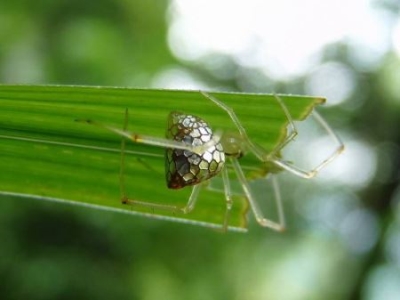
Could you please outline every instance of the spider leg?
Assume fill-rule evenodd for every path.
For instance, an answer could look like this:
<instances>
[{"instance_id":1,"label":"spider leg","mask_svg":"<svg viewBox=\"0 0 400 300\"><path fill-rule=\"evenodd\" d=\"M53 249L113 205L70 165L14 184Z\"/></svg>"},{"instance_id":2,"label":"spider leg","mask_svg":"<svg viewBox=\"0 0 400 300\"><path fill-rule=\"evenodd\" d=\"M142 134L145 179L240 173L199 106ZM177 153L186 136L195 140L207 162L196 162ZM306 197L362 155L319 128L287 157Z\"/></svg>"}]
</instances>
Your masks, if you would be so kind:
<instances>
[{"instance_id":1,"label":"spider leg","mask_svg":"<svg viewBox=\"0 0 400 300\"><path fill-rule=\"evenodd\" d=\"M199 92L205 97L210 100L227 113L233 122L236 126L239 132L242 137L246 142L251 151L255 154L257 158L262 161L266 160L264 158L265 154L264 151L254 144L249 138L245 129L239 120L237 116L231 107L228 106L213 96L205 92L201 91Z\"/></svg>"},{"instance_id":2,"label":"spider leg","mask_svg":"<svg viewBox=\"0 0 400 300\"><path fill-rule=\"evenodd\" d=\"M187 203L184 207L180 207L175 205L162 204L142 201L130 199L129 198L125 196L122 201L125 204L134 205L138 205L148 207L154 210L155 209L168 210L177 213L181 213L186 214L191 212L194 208L198 198L198 195L203 185L199 184L193 186L192 191Z\"/></svg>"},{"instance_id":3,"label":"spider leg","mask_svg":"<svg viewBox=\"0 0 400 300\"><path fill-rule=\"evenodd\" d=\"M184 207L180 207L173 205L162 204L147 202L136 200L130 199L125 196L121 199L123 204L128 204L133 206L138 205L151 208L153 213L155 209L158 209L170 211L174 213L179 213L188 214L194 209L197 202L199 193L203 186L202 184L198 184L193 186L192 191L187 203ZM228 228L229 219L232 206L231 192L231 188L228 176L228 169L224 167L222 171L222 176L224 184L224 188L226 201L226 210L222 226L222 232L227 232Z\"/></svg>"},{"instance_id":4,"label":"spider leg","mask_svg":"<svg viewBox=\"0 0 400 300\"><path fill-rule=\"evenodd\" d=\"M101 123L90 119L77 119L74 121L85 123L103 128L113 132L130 140L136 143L140 143L159 147L168 148L187 150L195 153L201 155L206 150L215 145L220 141L223 132L216 130L218 131L214 132L210 140L210 141L198 146L195 146L178 141L168 139L138 134L138 133L128 131L126 128L123 130L107 125Z\"/></svg>"},{"instance_id":5,"label":"spider leg","mask_svg":"<svg viewBox=\"0 0 400 300\"><path fill-rule=\"evenodd\" d=\"M228 170L226 166L222 169L222 177L224 186L224 190L226 203L226 209L223 223L222 232L226 232L228 228L229 219L232 206L232 195L230 182L228 174Z\"/></svg>"},{"instance_id":6,"label":"spider leg","mask_svg":"<svg viewBox=\"0 0 400 300\"><path fill-rule=\"evenodd\" d=\"M335 149L328 157L318 164L311 170L304 170L283 160L282 160L277 157L273 155L277 151L274 151L270 156L268 160L273 162L273 163L286 170L293 174L306 179L313 178L318 172L335 159L343 152L345 148L343 143L339 137L332 129L322 116L314 110L312 115L320 126L323 128L335 143L337 145ZM283 147L279 147L280 150ZM284 145L288 144L286 142Z\"/></svg>"},{"instance_id":7,"label":"spider leg","mask_svg":"<svg viewBox=\"0 0 400 300\"><path fill-rule=\"evenodd\" d=\"M193 186L191 195L190 196L188 202L186 206L180 209L184 214L186 214L192 211L194 208L198 198L198 195L202 187L201 183Z\"/></svg>"},{"instance_id":8,"label":"spider leg","mask_svg":"<svg viewBox=\"0 0 400 300\"><path fill-rule=\"evenodd\" d=\"M126 192L124 175L125 173L125 149L126 139L122 137L121 144L121 149L120 172L119 176L120 178L120 184L121 200L123 204L139 205L146 206L152 208L152 210L157 209L169 210L175 212L180 212L187 213L191 211L194 207L195 203L196 203L198 194L200 190L200 185L194 186L186 206L182 208L176 207L178 206L160 204L134 200L129 199ZM126 109L124 123L122 132L126 131L129 121L129 114L128 109Z\"/></svg>"},{"instance_id":9,"label":"spider leg","mask_svg":"<svg viewBox=\"0 0 400 300\"><path fill-rule=\"evenodd\" d=\"M237 176L240 183L255 217L256 221L263 227L267 227L280 232L285 230L285 221L280 192L277 180L273 176L273 186L275 195L275 200L277 208L278 216L278 222L273 221L264 217L264 215L261 209L254 198L252 194L251 189L240 165L237 159L233 158L231 160L232 164Z\"/></svg>"},{"instance_id":10,"label":"spider leg","mask_svg":"<svg viewBox=\"0 0 400 300\"><path fill-rule=\"evenodd\" d=\"M275 147L270 155L274 155L275 153L279 153L279 151L285 147L288 143L295 139L295 138L298 134L297 128L293 119L287 107L283 101L278 95L274 94L274 96L276 100L280 106L286 117L288 122L288 125L290 133L285 135L286 136L285 140L281 142L278 146Z\"/></svg>"},{"instance_id":11,"label":"spider leg","mask_svg":"<svg viewBox=\"0 0 400 300\"><path fill-rule=\"evenodd\" d=\"M239 120L233 109L206 92L200 91L201 94L213 102L227 113L237 128L244 141L246 142L249 149L260 160L264 162L270 161L293 174L303 178L312 178L323 168L332 161L344 151L344 144L324 119L314 110L313 115L316 120L334 141L337 145L337 146L333 153L311 170L304 170L281 159L276 156L277 153L296 137L298 133L294 122L289 112L287 107L279 96L275 95L274 96L278 103L281 107L287 119L290 133L287 136L284 141L279 144L271 153L268 153L260 147L254 144L249 138L245 129Z\"/></svg>"}]
</instances>

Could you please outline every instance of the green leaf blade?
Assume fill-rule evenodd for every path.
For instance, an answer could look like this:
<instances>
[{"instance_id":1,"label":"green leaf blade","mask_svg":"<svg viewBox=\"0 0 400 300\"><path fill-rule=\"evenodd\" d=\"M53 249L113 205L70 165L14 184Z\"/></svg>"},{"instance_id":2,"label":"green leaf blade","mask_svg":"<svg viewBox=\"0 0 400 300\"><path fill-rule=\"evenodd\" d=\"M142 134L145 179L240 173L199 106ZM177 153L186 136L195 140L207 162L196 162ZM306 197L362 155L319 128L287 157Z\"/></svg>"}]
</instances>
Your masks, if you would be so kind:
<instances>
[{"instance_id":1,"label":"green leaf blade","mask_svg":"<svg viewBox=\"0 0 400 300\"><path fill-rule=\"evenodd\" d=\"M192 213L185 215L177 215L162 211L152 211L146 207L123 205L120 200L120 137L106 130L74 121L76 119L90 119L119 128L123 127L125 108L129 109L129 130L142 134L164 138L167 117L170 111L179 111L200 116L216 130L238 131L226 113L196 91L184 91L68 86L0 86L0 153L1 157L0 192L32 195L50 199L62 199L80 204L89 205L184 222L197 222L201 225L212 227L222 223L225 210L224 194L206 189L202 189L198 204ZM127 141L125 182L128 196L141 201L184 206L192 189L170 190L166 188L164 172L164 149ZM211 93L235 111L251 139L270 152L285 136L287 119L273 95L232 93ZM316 105L323 103L323 98L281 96L294 119L303 120ZM245 229L247 225L245 214L248 208L245 199L239 195L234 197L234 204L230 220L232 228ZM243 160L244 168L264 167L254 159Z\"/></svg>"}]
</instances>

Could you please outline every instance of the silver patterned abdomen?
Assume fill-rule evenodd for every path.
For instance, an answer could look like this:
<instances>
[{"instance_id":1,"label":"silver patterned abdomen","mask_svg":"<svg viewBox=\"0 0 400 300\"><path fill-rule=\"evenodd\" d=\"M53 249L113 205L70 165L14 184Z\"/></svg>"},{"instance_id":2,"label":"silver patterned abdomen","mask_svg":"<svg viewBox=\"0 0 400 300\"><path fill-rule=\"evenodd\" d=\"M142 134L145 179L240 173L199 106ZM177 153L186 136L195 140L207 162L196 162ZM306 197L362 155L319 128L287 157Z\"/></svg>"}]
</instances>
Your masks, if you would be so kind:
<instances>
[{"instance_id":1,"label":"silver patterned abdomen","mask_svg":"<svg viewBox=\"0 0 400 300\"><path fill-rule=\"evenodd\" d=\"M166 149L166 179L168 188L177 189L187 186L194 185L206 180L218 174L223 167L225 160L225 155L221 143L217 143L206 150L200 155L187 150L173 149ZM168 119L168 123L166 137L177 141L181 141L187 144L195 146L200 146L210 141L212 137L212 130L206 122L197 116L184 114L177 112L170 112Z\"/></svg>"}]
</instances>

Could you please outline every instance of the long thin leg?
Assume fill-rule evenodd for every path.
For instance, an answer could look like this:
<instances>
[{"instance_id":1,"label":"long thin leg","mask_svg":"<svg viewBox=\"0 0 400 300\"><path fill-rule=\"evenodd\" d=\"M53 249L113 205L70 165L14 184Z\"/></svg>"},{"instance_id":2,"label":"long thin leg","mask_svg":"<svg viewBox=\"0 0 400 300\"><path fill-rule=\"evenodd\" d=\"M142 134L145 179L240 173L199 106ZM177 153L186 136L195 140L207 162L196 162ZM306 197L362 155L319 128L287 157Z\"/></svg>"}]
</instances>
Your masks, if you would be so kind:
<instances>
[{"instance_id":1,"label":"long thin leg","mask_svg":"<svg viewBox=\"0 0 400 300\"><path fill-rule=\"evenodd\" d=\"M121 144L121 150L120 173L120 187L122 203L124 204L139 205L150 207L154 209L158 209L169 210L176 212L180 212L187 213L191 211L194 207L197 200L198 194L200 190L201 185L194 186L186 206L182 208L176 207L178 206L160 204L154 203L150 203L142 201L134 200L129 199L126 192L124 175L125 173L125 149L126 139L122 137ZM129 121L129 116L128 109L126 109L124 123L122 132L126 132Z\"/></svg>"},{"instance_id":2,"label":"long thin leg","mask_svg":"<svg viewBox=\"0 0 400 300\"><path fill-rule=\"evenodd\" d=\"M154 203L142 201L125 198L123 203L126 204L135 205L139 205L155 209L167 210L178 213L182 213L186 214L192 211L194 208L198 199L198 195L202 187L201 183L197 185L193 186L191 194L186 205L187 206L181 207L173 205L163 204Z\"/></svg>"},{"instance_id":3,"label":"long thin leg","mask_svg":"<svg viewBox=\"0 0 400 300\"><path fill-rule=\"evenodd\" d=\"M313 112L313 116L320 125L328 134L334 141L337 145L334 151L325 159L315 167L311 170L307 171L299 168L291 164L276 157L271 157L270 160L271 161L282 168L300 177L308 179L314 177L318 172L335 159L343 152L345 148L343 143L336 133L332 129L324 119L321 115L314 110Z\"/></svg>"},{"instance_id":4,"label":"long thin leg","mask_svg":"<svg viewBox=\"0 0 400 300\"><path fill-rule=\"evenodd\" d=\"M289 124L290 129L290 133L285 139L285 140L276 147L271 154L266 154L265 150L254 144L249 138L245 129L239 120L233 109L228 106L216 98L206 92L200 91L201 94L213 102L227 113L230 117L237 128L239 132L242 137L246 142L251 151L255 154L258 159L262 161L269 161L269 156L278 152L286 145L295 138L297 134L297 130L294 122L286 106L280 98L276 94L274 96L284 112Z\"/></svg>"},{"instance_id":5,"label":"long thin leg","mask_svg":"<svg viewBox=\"0 0 400 300\"><path fill-rule=\"evenodd\" d=\"M286 137L284 141L280 143L277 147L275 147L270 155L274 155L280 151L282 149L290 142L295 139L295 138L298 134L297 128L293 119L287 107L283 101L278 95L274 94L274 96L276 100L281 107L281 108L285 115L287 119L288 123L287 127L289 127L290 132Z\"/></svg>"},{"instance_id":6,"label":"long thin leg","mask_svg":"<svg viewBox=\"0 0 400 300\"><path fill-rule=\"evenodd\" d=\"M280 195L279 188L276 180L273 181L273 185L275 193L275 199L277 207L278 215L278 222L273 221L265 218L261 209L258 204L255 200L251 192L251 189L240 165L237 159L233 158L231 161L237 176L244 192L249 202L249 204L252 210L256 220L261 226L270 228L277 231L283 231L285 228L285 222L281 200Z\"/></svg>"},{"instance_id":7,"label":"long thin leg","mask_svg":"<svg viewBox=\"0 0 400 300\"><path fill-rule=\"evenodd\" d=\"M198 198L198 195L200 191L202 186L201 184L198 184L193 186L191 195L190 196L187 205L183 208L180 210L185 214L186 214L192 211L194 208Z\"/></svg>"},{"instance_id":8,"label":"long thin leg","mask_svg":"<svg viewBox=\"0 0 400 300\"><path fill-rule=\"evenodd\" d=\"M313 115L317 121L334 141L338 146L332 154L311 170L303 170L278 158L276 155L281 149L294 139L297 134L297 130L294 122L286 106L280 97L273 95L281 107L288 120L288 125L290 129L290 132L284 141L277 146L271 153L268 153L260 147L254 144L249 138L243 126L239 120L233 109L228 106L206 92L200 91L201 94L213 102L227 113L230 117L232 121L236 126L241 136L255 156L262 161L270 161L293 174L305 178L312 178L323 168L332 161L344 151L344 145L340 139L321 116L314 110Z\"/></svg>"},{"instance_id":9,"label":"long thin leg","mask_svg":"<svg viewBox=\"0 0 400 300\"><path fill-rule=\"evenodd\" d=\"M252 152L262 161L264 161L264 158L265 154L263 150L258 147L254 144L252 142L249 138L245 129L240 122L237 116L233 110L233 109L228 106L213 96L205 92L201 91L199 92L205 97L210 100L226 112L232 120L233 122L236 126L239 132L242 137L246 142Z\"/></svg>"},{"instance_id":10,"label":"long thin leg","mask_svg":"<svg viewBox=\"0 0 400 300\"><path fill-rule=\"evenodd\" d=\"M232 195L230 182L228 172L228 168L225 166L222 170L222 177L224 186L224 190L226 205L226 209L223 224L222 231L226 231L228 227L229 219L233 202L232 201Z\"/></svg>"},{"instance_id":11,"label":"long thin leg","mask_svg":"<svg viewBox=\"0 0 400 300\"><path fill-rule=\"evenodd\" d=\"M134 142L139 143L160 147L187 150L195 153L200 155L204 153L206 150L215 145L220 141L222 133L221 131L217 131L212 134L211 140L203 144L204 145L194 146L190 145L183 142L150 136L143 135L125 130L121 130L89 119L76 119L75 121L97 126L106 129L126 138L127 138Z\"/></svg>"},{"instance_id":12,"label":"long thin leg","mask_svg":"<svg viewBox=\"0 0 400 300\"><path fill-rule=\"evenodd\" d=\"M274 194L275 202L277 208L278 216L278 220L279 218L281 225L282 223L283 230L284 230L286 226L286 222L284 213L283 208L281 195L280 190L280 188L277 177L276 175L271 175L272 177L272 182Z\"/></svg>"}]
</instances>

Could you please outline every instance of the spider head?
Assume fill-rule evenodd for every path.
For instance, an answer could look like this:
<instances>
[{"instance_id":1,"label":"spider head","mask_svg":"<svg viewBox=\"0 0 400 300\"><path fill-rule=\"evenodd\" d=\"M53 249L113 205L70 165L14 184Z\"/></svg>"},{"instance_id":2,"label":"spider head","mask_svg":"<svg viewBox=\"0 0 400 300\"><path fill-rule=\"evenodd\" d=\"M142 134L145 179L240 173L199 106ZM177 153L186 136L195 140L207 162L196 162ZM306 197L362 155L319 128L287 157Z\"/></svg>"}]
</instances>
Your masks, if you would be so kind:
<instances>
[{"instance_id":1,"label":"spider head","mask_svg":"<svg viewBox=\"0 0 400 300\"><path fill-rule=\"evenodd\" d=\"M221 140L222 145L226 156L233 157L238 159L244 156L245 154L245 144L242 138L239 134L233 133L231 133L227 132L229 133L224 133L224 134Z\"/></svg>"}]
</instances>

